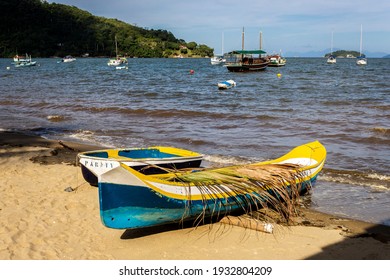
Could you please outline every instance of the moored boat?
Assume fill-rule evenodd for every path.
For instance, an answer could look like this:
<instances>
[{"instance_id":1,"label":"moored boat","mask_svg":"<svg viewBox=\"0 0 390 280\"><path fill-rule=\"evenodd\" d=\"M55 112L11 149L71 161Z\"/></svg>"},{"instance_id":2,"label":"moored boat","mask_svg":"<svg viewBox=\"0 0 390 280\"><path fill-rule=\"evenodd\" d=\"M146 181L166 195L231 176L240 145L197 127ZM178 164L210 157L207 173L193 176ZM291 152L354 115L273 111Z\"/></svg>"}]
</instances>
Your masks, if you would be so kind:
<instances>
[{"instance_id":1,"label":"moored boat","mask_svg":"<svg viewBox=\"0 0 390 280\"><path fill-rule=\"evenodd\" d=\"M157 147L120 149L107 149L90 151L79 153L77 157L80 164L82 173L85 180L92 185L98 186L98 177L104 173L123 164L146 174L150 174L165 173L164 168L172 168L176 169L189 168L195 168L199 167L203 158L203 155L192 151L171 147L156 146Z\"/></svg>"},{"instance_id":2,"label":"moored boat","mask_svg":"<svg viewBox=\"0 0 390 280\"><path fill-rule=\"evenodd\" d=\"M327 60L327 64L335 64L336 62L336 58L332 55L330 55Z\"/></svg>"},{"instance_id":3,"label":"moored boat","mask_svg":"<svg viewBox=\"0 0 390 280\"><path fill-rule=\"evenodd\" d=\"M278 67L285 66L286 64L286 59L280 55L279 54L275 54L273 55L269 55L268 58L269 62L268 67Z\"/></svg>"},{"instance_id":4,"label":"moored boat","mask_svg":"<svg viewBox=\"0 0 390 280\"><path fill-rule=\"evenodd\" d=\"M231 53L237 56L235 62L227 62L225 65L229 71L234 72L246 72L261 71L266 69L269 64L269 60L265 57L261 57L262 54L266 54L266 52L262 50L238 50ZM258 54L258 57L254 57L252 56Z\"/></svg>"},{"instance_id":5,"label":"moored boat","mask_svg":"<svg viewBox=\"0 0 390 280\"><path fill-rule=\"evenodd\" d=\"M325 148L318 140L297 147L278 159L241 166L234 166L196 171L179 172L154 175L145 175L122 163L99 177L99 191L100 213L102 223L107 227L119 229L128 229L141 228L191 220L197 222L202 222L207 218L222 217L236 211L248 212L260 209L269 203L277 205L285 199L287 204L290 196L298 195L305 192L313 185L325 162L326 154Z\"/></svg>"},{"instance_id":6,"label":"moored boat","mask_svg":"<svg viewBox=\"0 0 390 280\"><path fill-rule=\"evenodd\" d=\"M120 65L126 64L128 63L127 59L124 57L117 56L116 58L110 58L108 62L107 63L108 66L122 66Z\"/></svg>"},{"instance_id":7,"label":"moored boat","mask_svg":"<svg viewBox=\"0 0 390 280\"><path fill-rule=\"evenodd\" d=\"M115 45L116 57L114 58L110 58L108 62L107 63L108 66L119 66L123 64L127 64L128 62L126 58L126 57L118 55L118 49L117 38L115 35Z\"/></svg>"},{"instance_id":8,"label":"moored boat","mask_svg":"<svg viewBox=\"0 0 390 280\"><path fill-rule=\"evenodd\" d=\"M221 56L215 56L211 58L210 61L212 65L216 65L221 64L226 62L226 59Z\"/></svg>"},{"instance_id":9,"label":"moored boat","mask_svg":"<svg viewBox=\"0 0 390 280\"><path fill-rule=\"evenodd\" d=\"M361 24L361 28L360 43L360 54L358 58L357 56L356 64L360 66L362 66L367 65L367 61L366 57L362 52L362 37L363 31L362 26Z\"/></svg>"},{"instance_id":10,"label":"moored boat","mask_svg":"<svg viewBox=\"0 0 390 280\"><path fill-rule=\"evenodd\" d=\"M36 61L32 61L31 55L26 54L26 56L20 56L16 55L13 59L14 61L15 67L25 67L36 66L37 64L37 62Z\"/></svg>"},{"instance_id":11,"label":"moored boat","mask_svg":"<svg viewBox=\"0 0 390 280\"><path fill-rule=\"evenodd\" d=\"M267 57L262 55L267 53L261 49L261 43L262 39L260 34L260 50L245 50L244 45L244 28L242 34L242 50L233 51L229 54L235 56L235 61L228 61L225 65L229 71L234 72L249 72L260 71L265 70L268 65L269 65L269 61ZM254 57L254 55L258 55L258 57Z\"/></svg>"},{"instance_id":12,"label":"moored boat","mask_svg":"<svg viewBox=\"0 0 390 280\"><path fill-rule=\"evenodd\" d=\"M221 89L228 89L233 87L236 86L236 82L233 80L228 80L224 81L218 83L218 88Z\"/></svg>"},{"instance_id":13,"label":"moored boat","mask_svg":"<svg viewBox=\"0 0 390 280\"><path fill-rule=\"evenodd\" d=\"M336 64L337 61L335 56L333 54L333 33L332 31L331 44L331 50L330 54L327 59L327 64Z\"/></svg>"},{"instance_id":14,"label":"moored boat","mask_svg":"<svg viewBox=\"0 0 390 280\"><path fill-rule=\"evenodd\" d=\"M14 63L17 64L18 64L22 62L28 62L30 61L30 57L27 53L26 56L19 56L17 53L13 58Z\"/></svg>"},{"instance_id":15,"label":"moored boat","mask_svg":"<svg viewBox=\"0 0 390 280\"><path fill-rule=\"evenodd\" d=\"M61 62L67 63L76 61L76 58L72 57L74 56L68 55L66 56L63 58L62 58Z\"/></svg>"}]
</instances>

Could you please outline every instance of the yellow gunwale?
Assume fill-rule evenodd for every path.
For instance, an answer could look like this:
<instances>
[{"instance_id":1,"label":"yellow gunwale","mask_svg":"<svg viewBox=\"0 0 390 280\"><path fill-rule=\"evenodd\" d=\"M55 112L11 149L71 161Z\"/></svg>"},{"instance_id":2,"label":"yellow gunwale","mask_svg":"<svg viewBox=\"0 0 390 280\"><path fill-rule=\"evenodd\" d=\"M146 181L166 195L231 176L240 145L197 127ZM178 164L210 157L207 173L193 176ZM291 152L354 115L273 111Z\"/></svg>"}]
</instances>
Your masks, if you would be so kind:
<instances>
[{"instance_id":1,"label":"yellow gunwale","mask_svg":"<svg viewBox=\"0 0 390 280\"><path fill-rule=\"evenodd\" d=\"M151 146L153 147L139 148L129 148L109 149L105 149L97 150L82 152L78 154L78 158L85 157L91 158L95 158L100 160L117 161L139 161L156 160L156 158L131 158L127 157L119 156L119 152L126 150L140 150L157 149L164 153L175 155L179 157L202 157L203 155L199 153L192 151L173 147L165 146ZM94 157L87 154L92 153L98 153L101 152L106 152L109 156L106 158Z\"/></svg>"},{"instance_id":2,"label":"yellow gunwale","mask_svg":"<svg viewBox=\"0 0 390 280\"><path fill-rule=\"evenodd\" d=\"M234 194L233 192L224 192L212 195L182 194L167 192L156 186L153 184L161 184L173 187L178 187L187 188L192 187L197 188L193 183L171 182L163 179L174 176L173 173L153 175L145 175L121 163L121 167L127 170L135 176L139 178L144 184L158 193L171 198L183 200L194 200L218 198L226 198ZM307 181L316 176L322 169L324 165L326 157L326 149L319 141L315 141L297 147L286 154L276 159L252 164L253 165L258 165L275 164L283 162L290 159L307 159L314 160L315 164L304 166L298 170L301 172L308 171L312 169L316 169L313 173L303 178L302 182Z\"/></svg>"}]
</instances>

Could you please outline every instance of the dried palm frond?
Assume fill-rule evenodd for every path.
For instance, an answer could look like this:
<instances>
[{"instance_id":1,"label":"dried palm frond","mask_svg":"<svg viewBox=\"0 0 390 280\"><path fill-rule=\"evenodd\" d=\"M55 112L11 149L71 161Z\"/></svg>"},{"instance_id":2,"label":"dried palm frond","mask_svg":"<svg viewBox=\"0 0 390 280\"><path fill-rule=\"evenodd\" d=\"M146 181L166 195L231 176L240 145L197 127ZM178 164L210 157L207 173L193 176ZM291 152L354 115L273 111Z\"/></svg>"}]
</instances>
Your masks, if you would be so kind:
<instances>
[{"instance_id":1,"label":"dried palm frond","mask_svg":"<svg viewBox=\"0 0 390 280\"><path fill-rule=\"evenodd\" d=\"M247 165L235 166L213 169L208 169L203 171L188 173L175 173L169 177L164 178L173 181L189 184L187 186L195 186L201 194L203 210L201 214L196 218L195 222L197 225L204 222L205 217L216 217L228 215L232 209L232 205L237 206L245 213L249 213L262 208L270 208L277 212L287 222L294 213L302 186L304 175L299 165L287 164L269 164L265 165ZM188 204L187 211L191 211L191 188L188 188Z\"/></svg>"}]
</instances>

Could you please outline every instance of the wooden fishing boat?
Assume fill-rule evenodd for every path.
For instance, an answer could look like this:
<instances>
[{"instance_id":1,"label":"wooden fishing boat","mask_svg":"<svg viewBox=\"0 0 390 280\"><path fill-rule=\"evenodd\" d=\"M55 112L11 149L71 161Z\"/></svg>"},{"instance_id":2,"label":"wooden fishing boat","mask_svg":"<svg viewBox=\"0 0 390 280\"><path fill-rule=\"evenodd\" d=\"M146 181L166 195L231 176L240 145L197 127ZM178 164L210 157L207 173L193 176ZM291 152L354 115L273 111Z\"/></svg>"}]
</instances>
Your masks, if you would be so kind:
<instances>
[{"instance_id":1,"label":"wooden fishing boat","mask_svg":"<svg viewBox=\"0 0 390 280\"><path fill-rule=\"evenodd\" d=\"M230 54L237 55L235 62L227 62L225 65L229 71L234 72L248 72L261 71L266 69L269 64L269 60L265 57L261 57L262 54L266 54L266 52L261 50L238 50L233 52ZM260 57L253 57L254 54L258 54Z\"/></svg>"},{"instance_id":2,"label":"wooden fishing boat","mask_svg":"<svg viewBox=\"0 0 390 280\"><path fill-rule=\"evenodd\" d=\"M225 65L229 71L234 72L247 72L262 71L266 69L269 64L269 59L265 56L266 52L262 50L262 36L260 32L260 49L256 50L245 50L244 45L244 29L243 27L242 36L242 50L236 50L229 53L229 55L235 57L235 61L228 61ZM255 55L259 55L256 58Z\"/></svg>"},{"instance_id":3,"label":"wooden fishing boat","mask_svg":"<svg viewBox=\"0 0 390 280\"><path fill-rule=\"evenodd\" d=\"M171 147L154 146L156 147L122 149L108 149L83 152L78 154L78 161L81 166L82 173L85 180L92 185L98 186L98 177L104 173L123 164L141 172L145 174L152 174L165 173L164 168L174 168L178 169L199 167L203 158L203 155L192 151Z\"/></svg>"},{"instance_id":4,"label":"wooden fishing boat","mask_svg":"<svg viewBox=\"0 0 390 280\"><path fill-rule=\"evenodd\" d=\"M129 167L122 163L99 177L99 192L100 212L102 223L108 227L118 229L130 229L147 227L192 220L198 223L215 216L222 217L238 210L247 212L261 208L270 203L278 204L282 201L289 201L288 196L306 191L316 180L317 176L324 166L326 155L325 147L319 142L315 141L295 148L285 155L277 159L243 166L232 166L214 169L205 169L198 171L174 172L156 175L145 175Z\"/></svg>"}]
</instances>

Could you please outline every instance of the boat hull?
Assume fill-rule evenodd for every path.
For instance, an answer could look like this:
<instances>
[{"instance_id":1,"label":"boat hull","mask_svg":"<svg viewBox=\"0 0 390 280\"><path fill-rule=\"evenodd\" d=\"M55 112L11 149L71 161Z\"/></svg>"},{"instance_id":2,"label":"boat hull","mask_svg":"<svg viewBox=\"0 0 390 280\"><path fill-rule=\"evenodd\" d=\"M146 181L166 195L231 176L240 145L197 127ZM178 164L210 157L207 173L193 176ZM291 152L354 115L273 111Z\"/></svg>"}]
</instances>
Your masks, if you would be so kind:
<instances>
[{"instance_id":1,"label":"boat hull","mask_svg":"<svg viewBox=\"0 0 390 280\"><path fill-rule=\"evenodd\" d=\"M227 69L231 72L249 72L264 71L267 67L269 64L269 62L265 62L261 63L248 64L244 63L236 63L226 64Z\"/></svg>"},{"instance_id":2,"label":"boat hull","mask_svg":"<svg viewBox=\"0 0 390 280\"><path fill-rule=\"evenodd\" d=\"M227 187L221 186L222 192L210 195L210 191L194 186L160 180L165 175L144 175L122 165L103 174L99 180L99 193L100 215L103 224L109 228L122 229L130 229L148 227L187 221L196 221L200 222L207 218L227 215L233 212L240 211L256 210L262 208L262 203L268 199L264 193L233 193ZM304 193L314 184L319 173L322 169L325 162L326 150L317 141L295 149L288 154L276 160L253 164L253 165L288 164L298 164L304 167L304 177L299 184L299 193ZM278 197L273 188L266 188L266 192ZM285 188L289 190L290 186L286 184Z\"/></svg>"},{"instance_id":3,"label":"boat hull","mask_svg":"<svg viewBox=\"0 0 390 280\"><path fill-rule=\"evenodd\" d=\"M99 183L100 213L102 223L107 227L117 229L129 229L142 228L189 221L203 220L215 216L223 216L239 212L244 212L243 205L256 211L261 208L260 200L262 199L260 195L257 203L247 204L249 196L242 195L206 201L202 200L178 199L163 195L148 188L141 186L131 186L124 184ZM302 183L301 190L301 194L305 193L309 187L313 186L316 180L316 176ZM255 194L250 194L252 199Z\"/></svg>"}]
</instances>

